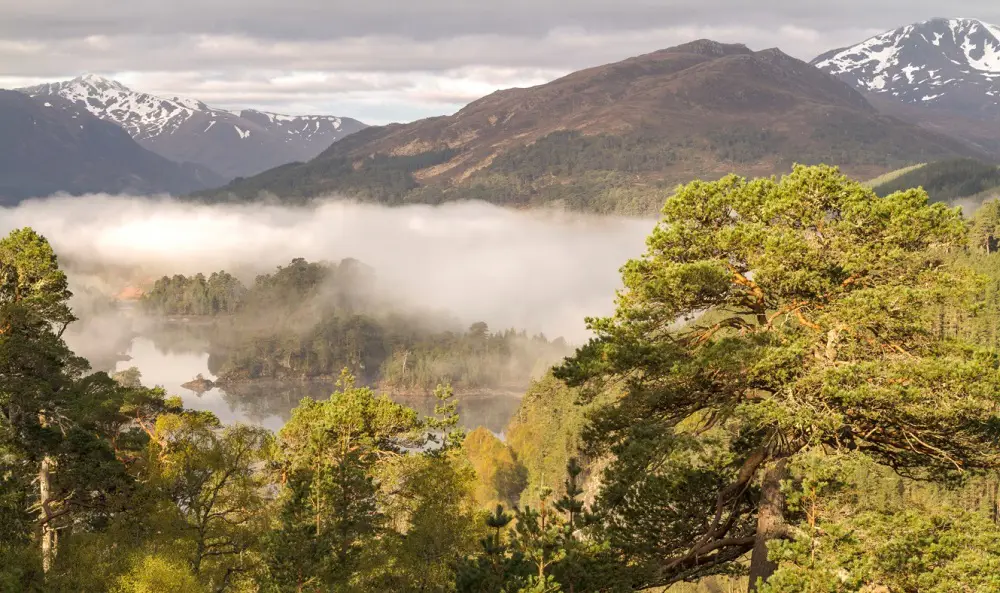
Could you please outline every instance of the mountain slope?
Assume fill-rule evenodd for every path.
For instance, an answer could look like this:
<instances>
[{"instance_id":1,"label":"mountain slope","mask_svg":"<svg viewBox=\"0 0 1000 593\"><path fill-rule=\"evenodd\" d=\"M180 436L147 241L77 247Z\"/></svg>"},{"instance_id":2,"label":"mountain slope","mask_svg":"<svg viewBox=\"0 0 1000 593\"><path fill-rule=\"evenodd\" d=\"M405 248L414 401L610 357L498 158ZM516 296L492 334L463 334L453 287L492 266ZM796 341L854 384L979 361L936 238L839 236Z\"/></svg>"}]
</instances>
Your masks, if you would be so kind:
<instances>
[{"instance_id":1,"label":"mountain slope","mask_svg":"<svg viewBox=\"0 0 1000 593\"><path fill-rule=\"evenodd\" d=\"M0 203L13 203L29 197L44 196L57 192L76 194L95 192L124 193L167 193L182 194L218 184L223 181L218 175L200 166L176 163L142 148L119 127L99 119L69 102L54 98L46 100L34 99L20 92L0 90Z\"/></svg>"},{"instance_id":2,"label":"mountain slope","mask_svg":"<svg viewBox=\"0 0 1000 593\"><path fill-rule=\"evenodd\" d=\"M838 77L859 89L893 98L899 102L973 112L1000 113L1000 27L972 19L933 19L884 33L851 47L832 51L818 57L812 63L817 67Z\"/></svg>"},{"instance_id":3,"label":"mountain slope","mask_svg":"<svg viewBox=\"0 0 1000 593\"><path fill-rule=\"evenodd\" d=\"M24 93L41 98L61 97L86 109L96 117L118 124L144 147L172 160L203 164L227 178L253 174L289 162L311 159L342 137L364 128L364 124L353 119L330 116L288 116L252 110L233 112L213 108L199 101L179 98L166 99L135 91L117 82L92 75L85 75L69 81L46 84L20 89Z\"/></svg>"},{"instance_id":4,"label":"mountain slope","mask_svg":"<svg viewBox=\"0 0 1000 593\"><path fill-rule=\"evenodd\" d=\"M878 35L853 46L827 52L812 61L815 66L838 77L862 92L881 111L930 129L962 138L991 153L995 158L1000 157L1000 27L974 19L945 19L939 18L909 25Z\"/></svg>"},{"instance_id":5,"label":"mountain slope","mask_svg":"<svg viewBox=\"0 0 1000 593\"><path fill-rule=\"evenodd\" d=\"M880 195L884 196L894 192L921 186L928 194L932 202L953 202L961 201L969 212L985 200L996 198L1000 193L1000 168L996 164L980 162L972 159L958 159L927 164L904 173L896 178L874 185L874 190Z\"/></svg>"},{"instance_id":6,"label":"mountain slope","mask_svg":"<svg viewBox=\"0 0 1000 593\"><path fill-rule=\"evenodd\" d=\"M981 153L958 141L882 116L851 86L775 49L754 52L745 47L704 40L578 72L535 88L502 90L480 99L451 116L426 119L409 124L369 128L336 143L310 163L288 165L200 196L210 199L249 199L264 191L290 199L337 193L388 203L423 202L476 198L514 206L561 202L573 208L595 211L646 212L656 209L675 184L697 177L718 177L730 171L752 174L769 174L787 169L794 162L830 162L867 177L907 164Z\"/></svg>"}]
</instances>

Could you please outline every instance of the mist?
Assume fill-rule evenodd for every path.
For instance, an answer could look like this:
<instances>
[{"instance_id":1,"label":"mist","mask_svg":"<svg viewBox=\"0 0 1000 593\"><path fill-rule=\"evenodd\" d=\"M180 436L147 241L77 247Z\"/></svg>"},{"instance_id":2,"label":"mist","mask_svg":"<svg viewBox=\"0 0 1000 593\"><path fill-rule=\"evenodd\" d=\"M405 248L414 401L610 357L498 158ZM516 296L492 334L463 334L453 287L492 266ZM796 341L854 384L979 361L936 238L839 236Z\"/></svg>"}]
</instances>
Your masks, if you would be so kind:
<instances>
[{"instance_id":1,"label":"mist","mask_svg":"<svg viewBox=\"0 0 1000 593\"><path fill-rule=\"evenodd\" d=\"M464 322L485 321L493 328L516 327L579 343L587 338L584 317L612 313L615 292L620 285L619 266L644 252L644 241L656 222L650 219L595 216L551 210L514 211L479 202L386 207L332 198L297 207L274 204L197 204L161 197L90 195L31 200L0 211L0 231L30 226L50 240L76 289L112 295L130 280L177 274L209 273L223 269L249 280L299 256L311 261L356 258L375 269L378 290L394 300L416 308L442 310Z\"/></svg>"}]
</instances>

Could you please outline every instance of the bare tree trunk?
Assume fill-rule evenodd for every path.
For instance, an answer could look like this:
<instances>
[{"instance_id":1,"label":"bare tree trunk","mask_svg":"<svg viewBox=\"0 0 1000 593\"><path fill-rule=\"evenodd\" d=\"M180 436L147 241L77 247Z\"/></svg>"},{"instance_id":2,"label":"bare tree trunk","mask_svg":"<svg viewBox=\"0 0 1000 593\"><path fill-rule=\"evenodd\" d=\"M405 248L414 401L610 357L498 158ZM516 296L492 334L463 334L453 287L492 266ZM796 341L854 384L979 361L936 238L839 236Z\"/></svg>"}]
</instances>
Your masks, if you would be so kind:
<instances>
[{"instance_id":1,"label":"bare tree trunk","mask_svg":"<svg viewBox=\"0 0 1000 593\"><path fill-rule=\"evenodd\" d=\"M55 529L50 520L49 504L51 495L50 474L51 459L46 455L41 462L38 479L39 479L40 513L42 521L41 530L41 547L43 572L48 572L52 565L56 552L56 534Z\"/></svg>"},{"instance_id":2,"label":"bare tree trunk","mask_svg":"<svg viewBox=\"0 0 1000 593\"><path fill-rule=\"evenodd\" d=\"M785 517L786 504L784 495L781 491L781 482L789 477L788 459L780 459L765 470L761 487L761 496L758 508L758 518L756 539L751 556L748 593L756 593L758 580L765 583L777 568L777 563L768 558L767 542L782 537L786 530Z\"/></svg>"}]
</instances>

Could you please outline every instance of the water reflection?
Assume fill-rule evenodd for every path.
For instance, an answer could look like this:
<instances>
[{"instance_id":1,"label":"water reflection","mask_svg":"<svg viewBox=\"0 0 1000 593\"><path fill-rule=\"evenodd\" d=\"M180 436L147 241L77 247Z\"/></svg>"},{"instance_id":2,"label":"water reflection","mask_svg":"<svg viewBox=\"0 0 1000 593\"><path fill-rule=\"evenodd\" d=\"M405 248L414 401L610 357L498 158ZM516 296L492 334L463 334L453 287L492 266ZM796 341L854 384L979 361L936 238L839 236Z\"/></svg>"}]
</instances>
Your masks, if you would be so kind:
<instances>
[{"instance_id":1,"label":"water reflection","mask_svg":"<svg viewBox=\"0 0 1000 593\"><path fill-rule=\"evenodd\" d=\"M209 369L209 355L198 341L179 344L171 340L166 344L149 337L138 337L133 340L128 354L132 360L118 362L114 370L122 370L134 366L140 370L144 385L158 385L164 387L169 394L181 396L187 408L214 412L224 423L250 423L277 430L290 418L291 411L303 398L326 399L335 389L333 382L287 382L263 381L230 387L226 390L216 388L197 394L180 386L200 374L209 379L216 379ZM505 426L516 411L521 399L517 394L471 393L460 395L458 409L462 426L471 430L481 425L502 438ZM413 408L423 415L433 414L434 398L405 396L389 394L393 399Z\"/></svg>"}]
</instances>

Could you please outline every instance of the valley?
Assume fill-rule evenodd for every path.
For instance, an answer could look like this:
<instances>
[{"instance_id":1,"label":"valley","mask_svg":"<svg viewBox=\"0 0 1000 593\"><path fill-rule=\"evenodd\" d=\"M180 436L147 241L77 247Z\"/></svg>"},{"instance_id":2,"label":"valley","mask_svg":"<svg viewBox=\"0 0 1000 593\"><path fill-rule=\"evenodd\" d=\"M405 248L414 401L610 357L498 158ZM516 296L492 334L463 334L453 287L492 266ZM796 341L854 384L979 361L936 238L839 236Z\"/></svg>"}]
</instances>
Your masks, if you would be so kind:
<instances>
[{"instance_id":1,"label":"valley","mask_svg":"<svg viewBox=\"0 0 1000 593\"><path fill-rule=\"evenodd\" d=\"M1000 31L1000 9L961 0L951 8L978 7L986 18L928 18L926 5L674 3L668 8L632 0L565 5L389 4L204 0L197 4L9 5L0 24L0 173L0 593L994 593L1000 590Z\"/></svg>"}]
</instances>

